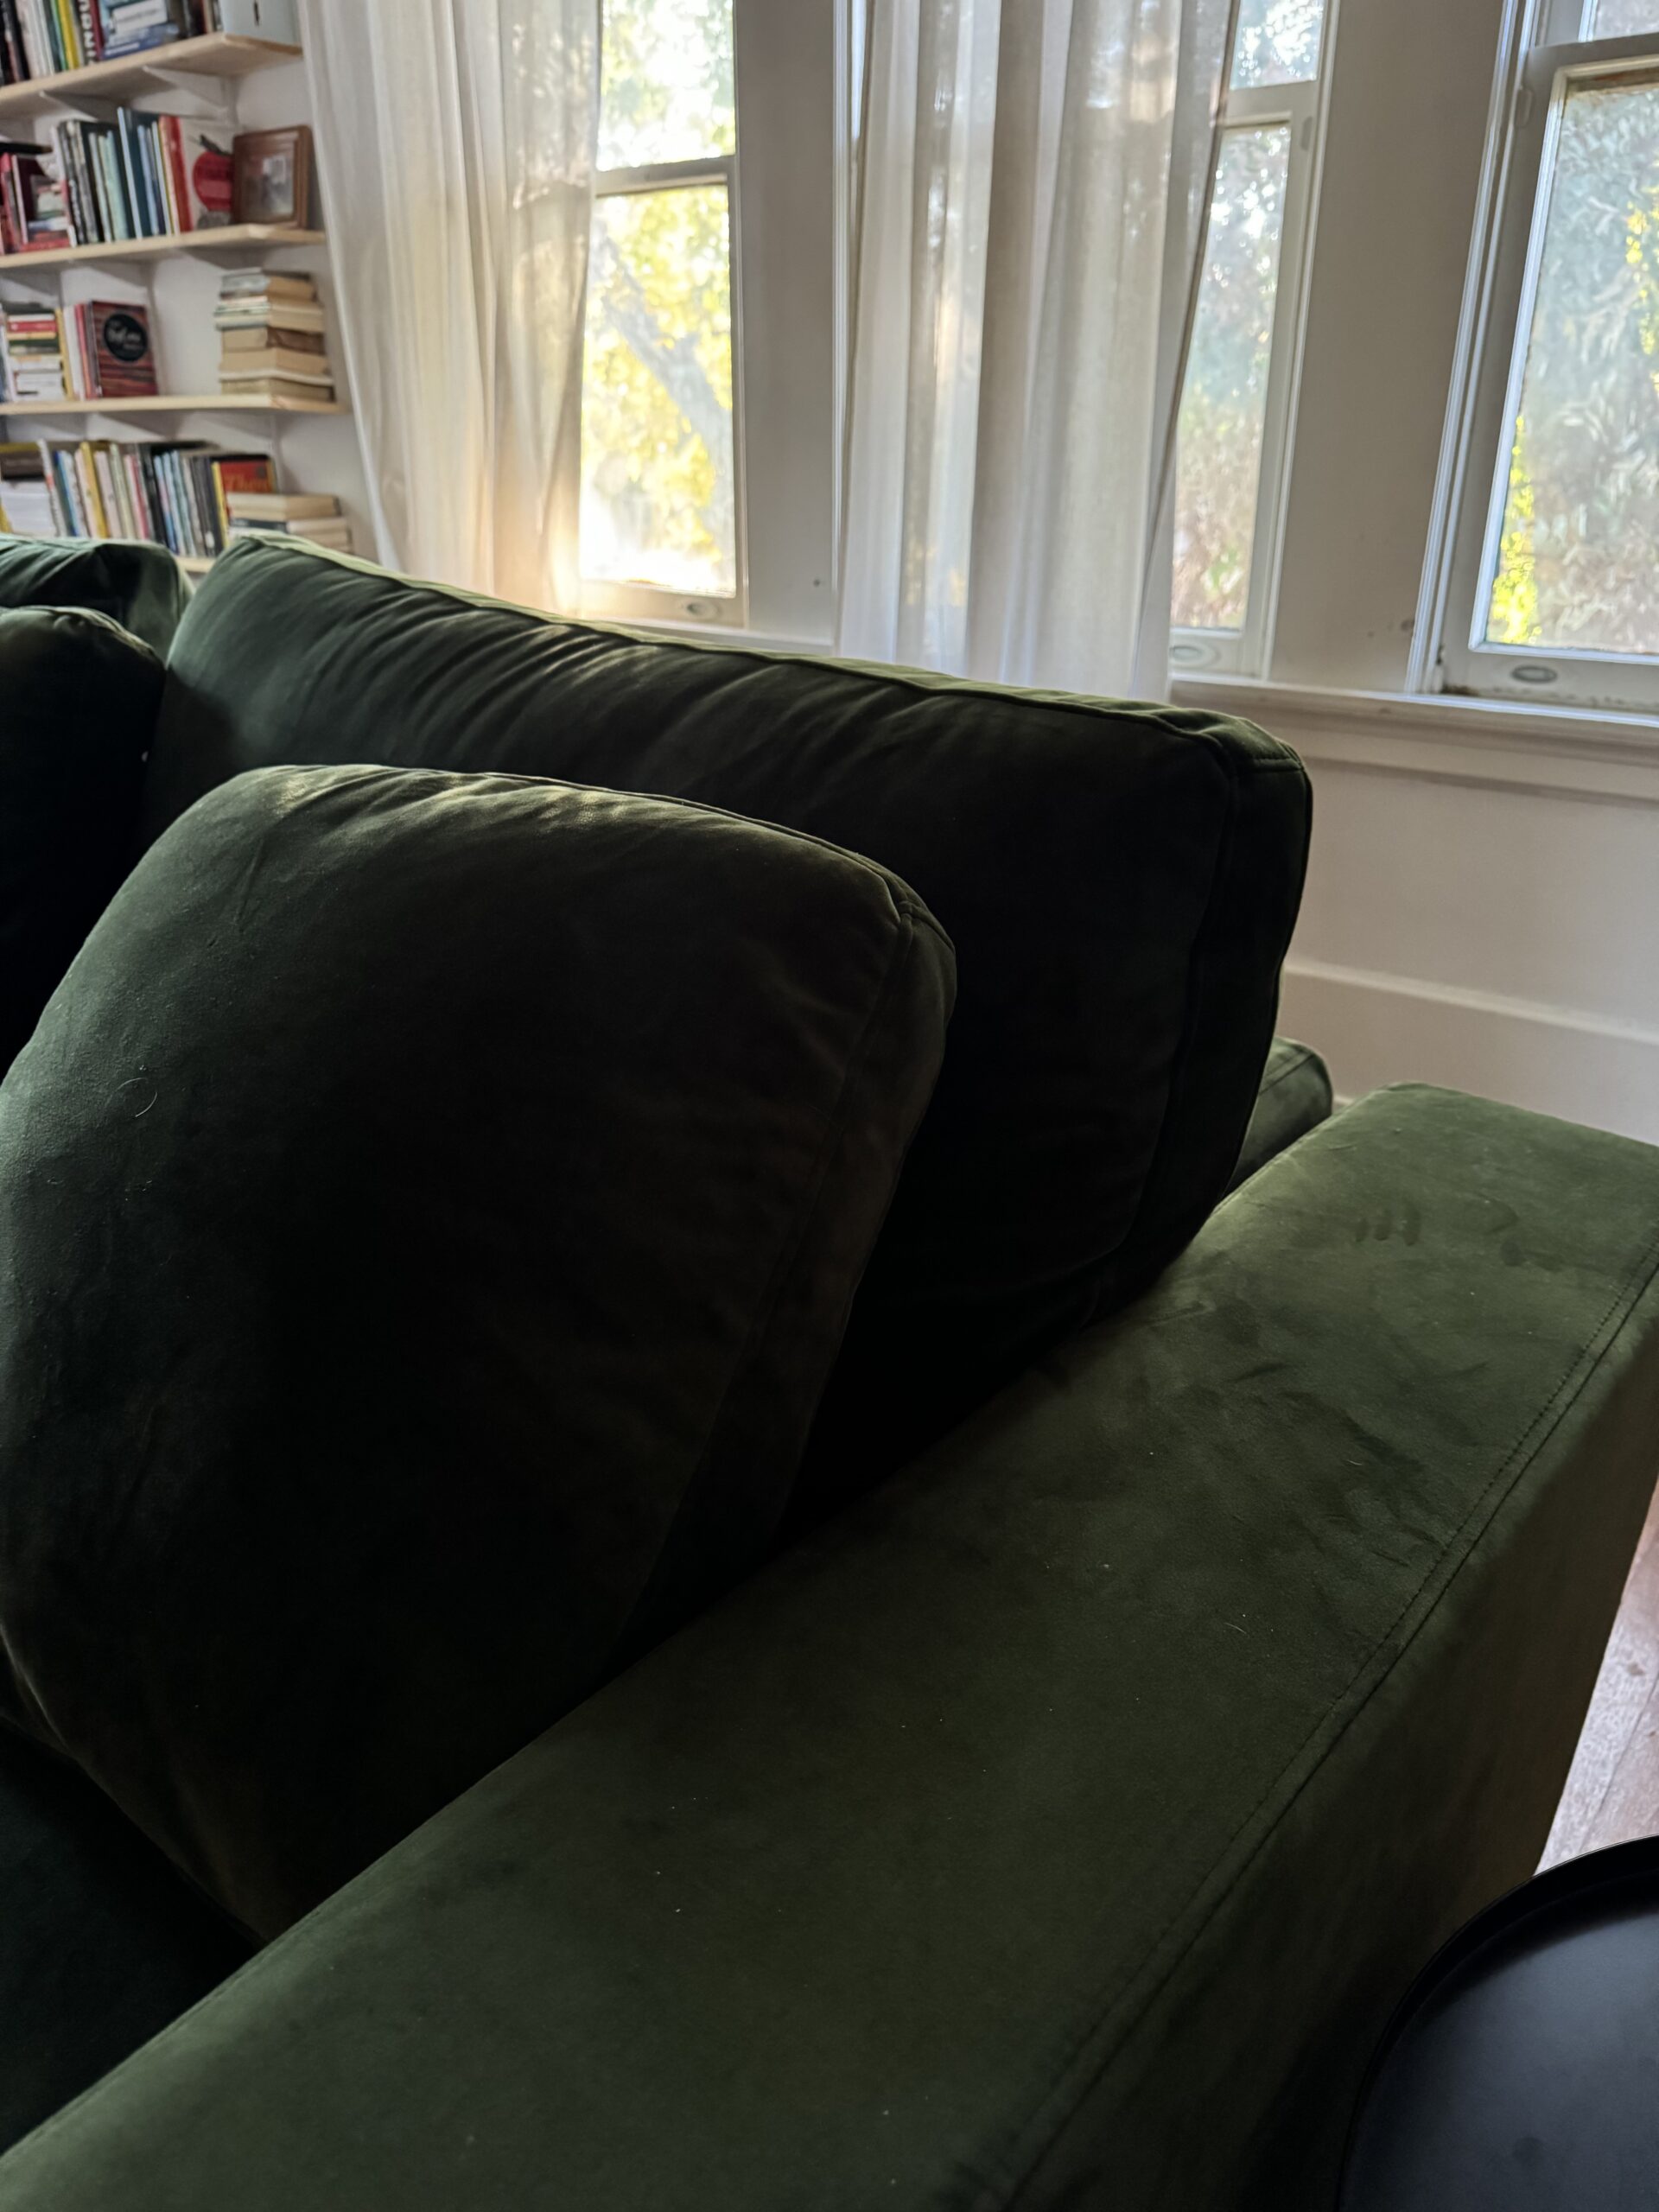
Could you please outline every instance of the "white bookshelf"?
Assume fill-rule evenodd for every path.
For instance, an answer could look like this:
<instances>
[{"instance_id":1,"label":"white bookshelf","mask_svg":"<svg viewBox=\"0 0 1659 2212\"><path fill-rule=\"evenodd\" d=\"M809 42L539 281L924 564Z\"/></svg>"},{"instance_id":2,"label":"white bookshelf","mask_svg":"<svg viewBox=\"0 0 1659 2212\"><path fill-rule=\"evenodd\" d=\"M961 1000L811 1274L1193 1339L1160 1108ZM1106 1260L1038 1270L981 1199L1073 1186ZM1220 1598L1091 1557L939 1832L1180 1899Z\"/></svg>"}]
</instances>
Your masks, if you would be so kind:
<instances>
[{"instance_id":1,"label":"white bookshelf","mask_svg":"<svg viewBox=\"0 0 1659 2212\"><path fill-rule=\"evenodd\" d=\"M252 251L258 253L327 243L324 232L264 225L240 225L194 232L0 256L0 276L10 276L23 283L36 272L79 265L150 259L181 253L239 257Z\"/></svg>"},{"instance_id":2,"label":"white bookshelf","mask_svg":"<svg viewBox=\"0 0 1659 2212\"><path fill-rule=\"evenodd\" d=\"M68 436L206 438L235 450L272 454L284 489L336 493L352 528L353 549L372 557L376 549L360 446L351 415L326 229L251 225L0 257L0 302L10 308L48 303L67 308L93 300L148 305L162 391L156 398L3 403L0 423L11 438ZM107 118L118 106L221 118L227 133L311 123L310 98L298 47L267 39L219 34L0 90L0 136L27 137L58 115ZM219 339L213 320L222 268L257 264L314 276L322 302L338 398L332 401L271 401L218 391Z\"/></svg>"},{"instance_id":3,"label":"white bookshelf","mask_svg":"<svg viewBox=\"0 0 1659 2212\"><path fill-rule=\"evenodd\" d=\"M187 40L72 71L0 86L0 124L60 108L79 108L84 103L165 107L176 78L228 82L298 60L301 48L286 43L222 33Z\"/></svg>"}]
</instances>

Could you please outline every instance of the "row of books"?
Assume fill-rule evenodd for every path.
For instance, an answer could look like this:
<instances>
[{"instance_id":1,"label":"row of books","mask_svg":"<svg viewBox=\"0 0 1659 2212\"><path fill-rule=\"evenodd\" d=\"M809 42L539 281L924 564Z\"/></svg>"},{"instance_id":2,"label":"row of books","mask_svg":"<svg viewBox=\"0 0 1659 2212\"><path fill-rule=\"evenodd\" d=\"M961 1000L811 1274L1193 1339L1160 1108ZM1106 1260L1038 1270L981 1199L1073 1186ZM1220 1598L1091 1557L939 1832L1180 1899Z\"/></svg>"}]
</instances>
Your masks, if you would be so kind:
<instances>
[{"instance_id":1,"label":"row of books","mask_svg":"<svg viewBox=\"0 0 1659 2212\"><path fill-rule=\"evenodd\" d=\"M226 453L202 446L83 440L76 443L0 446L0 505L6 528L16 533L97 539L116 537L147 539L186 557L213 558L228 543L231 521L228 500L237 493L272 494L276 489L275 464L268 455Z\"/></svg>"},{"instance_id":2,"label":"row of books","mask_svg":"<svg viewBox=\"0 0 1659 2212\"><path fill-rule=\"evenodd\" d=\"M214 319L221 343L220 389L268 399L331 400L334 397L334 372L325 353L324 318L313 277L254 268L229 271L223 276Z\"/></svg>"},{"instance_id":3,"label":"row of books","mask_svg":"<svg viewBox=\"0 0 1659 2212\"><path fill-rule=\"evenodd\" d=\"M0 314L0 386L5 397L16 401L48 403L67 398L119 400L158 396L159 387L147 308L125 302L85 302L68 309L10 309Z\"/></svg>"},{"instance_id":4,"label":"row of books","mask_svg":"<svg viewBox=\"0 0 1659 2212\"><path fill-rule=\"evenodd\" d=\"M187 39L221 31L291 41L296 33L290 0L0 0L0 81L13 83L47 77Z\"/></svg>"},{"instance_id":5,"label":"row of books","mask_svg":"<svg viewBox=\"0 0 1659 2212\"><path fill-rule=\"evenodd\" d=\"M0 152L0 250L11 254L177 235L230 224L233 201L232 143L222 130L173 116L149 116L123 110L107 124L69 121L53 127L49 148L14 147Z\"/></svg>"},{"instance_id":6,"label":"row of books","mask_svg":"<svg viewBox=\"0 0 1659 2212\"><path fill-rule=\"evenodd\" d=\"M203 446L85 441L73 444L0 444L0 529L15 535L89 538L135 537L162 544L182 558L213 559L240 535L271 531L350 550L350 526L333 494L283 493L276 490L276 467L268 455L224 453Z\"/></svg>"}]
</instances>

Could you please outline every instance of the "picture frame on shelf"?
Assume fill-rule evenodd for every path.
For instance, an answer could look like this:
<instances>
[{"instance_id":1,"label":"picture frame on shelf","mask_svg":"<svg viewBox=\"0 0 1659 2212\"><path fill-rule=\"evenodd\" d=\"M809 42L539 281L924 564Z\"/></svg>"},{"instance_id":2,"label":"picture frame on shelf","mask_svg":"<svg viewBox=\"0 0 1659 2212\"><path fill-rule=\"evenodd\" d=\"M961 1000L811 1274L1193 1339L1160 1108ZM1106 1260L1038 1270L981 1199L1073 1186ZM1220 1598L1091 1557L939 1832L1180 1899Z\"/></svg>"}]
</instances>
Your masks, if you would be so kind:
<instances>
[{"instance_id":1,"label":"picture frame on shelf","mask_svg":"<svg viewBox=\"0 0 1659 2212\"><path fill-rule=\"evenodd\" d=\"M308 126L298 126L238 134L233 141L233 223L297 228L306 228L310 209L312 157L311 131Z\"/></svg>"}]
</instances>

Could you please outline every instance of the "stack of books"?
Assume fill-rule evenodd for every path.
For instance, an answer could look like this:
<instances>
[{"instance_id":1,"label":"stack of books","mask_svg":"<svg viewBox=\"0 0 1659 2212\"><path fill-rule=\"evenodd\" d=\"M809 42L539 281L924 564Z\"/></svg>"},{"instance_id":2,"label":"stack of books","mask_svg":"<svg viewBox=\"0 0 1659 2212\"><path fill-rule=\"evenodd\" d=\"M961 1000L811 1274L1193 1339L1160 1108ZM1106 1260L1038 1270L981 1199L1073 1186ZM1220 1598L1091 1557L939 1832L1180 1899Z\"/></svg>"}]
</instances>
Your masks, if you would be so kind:
<instances>
[{"instance_id":1,"label":"stack of books","mask_svg":"<svg viewBox=\"0 0 1659 2212\"><path fill-rule=\"evenodd\" d=\"M334 397L334 373L324 352L324 320L313 278L249 268L227 273L222 281L215 321L221 340L220 382L223 391L269 400L332 401Z\"/></svg>"},{"instance_id":2,"label":"stack of books","mask_svg":"<svg viewBox=\"0 0 1659 2212\"><path fill-rule=\"evenodd\" d=\"M344 551L352 550L350 526L335 496L327 494L234 492L228 498L230 541L257 532L272 532L306 539Z\"/></svg>"},{"instance_id":3,"label":"stack of books","mask_svg":"<svg viewBox=\"0 0 1659 2212\"><path fill-rule=\"evenodd\" d=\"M242 494L273 492L276 480L274 462L265 454L224 453L204 446L84 440L76 443L0 446L0 512L12 533L90 538L136 537L162 544L179 556L205 560L217 556L230 540L229 500Z\"/></svg>"},{"instance_id":4,"label":"stack of books","mask_svg":"<svg viewBox=\"0 0 1659 2212\"><path fill-rule=\"evenodd\" d=\"M0 0L0 82L14 83L52 75L220 30L243 32L263 28L267 36L291 37L293 26L287 20L270 29L246 0Z\"/></svg>"},{"instance_id":5,"label":"stack of books","mask_svg":"<svg viewBox=\"0 0 1659 2212\"><path fill-rule=\"evenodd\" d=\"M3 397L13 402L52 402L69 396L61 317L57 309L8 309L0 314L0 359L3 363Z\"/></svg>"}]
</instances>

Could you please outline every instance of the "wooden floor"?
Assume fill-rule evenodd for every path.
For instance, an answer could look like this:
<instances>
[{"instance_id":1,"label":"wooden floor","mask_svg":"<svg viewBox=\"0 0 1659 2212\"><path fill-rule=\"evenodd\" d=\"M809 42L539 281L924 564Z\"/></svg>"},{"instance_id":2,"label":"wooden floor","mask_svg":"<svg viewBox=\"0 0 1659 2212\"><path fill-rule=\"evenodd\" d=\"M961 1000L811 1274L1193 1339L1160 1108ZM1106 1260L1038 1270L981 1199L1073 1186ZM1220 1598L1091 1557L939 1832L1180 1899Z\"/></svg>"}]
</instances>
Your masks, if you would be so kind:
<instances>
[{"instance_id":1,"label":"wooden floor","mask_svg":"<svg viewBox=\"0 0 1659 2212\"><path fill-rule=\"evenodd\" d=\"M1544 1866L1603 1847L1659 1833L1659 1498L1657 1495L1644 1529L1573 1764L1541 1863Z\"/></svg>"}]
</instances>

